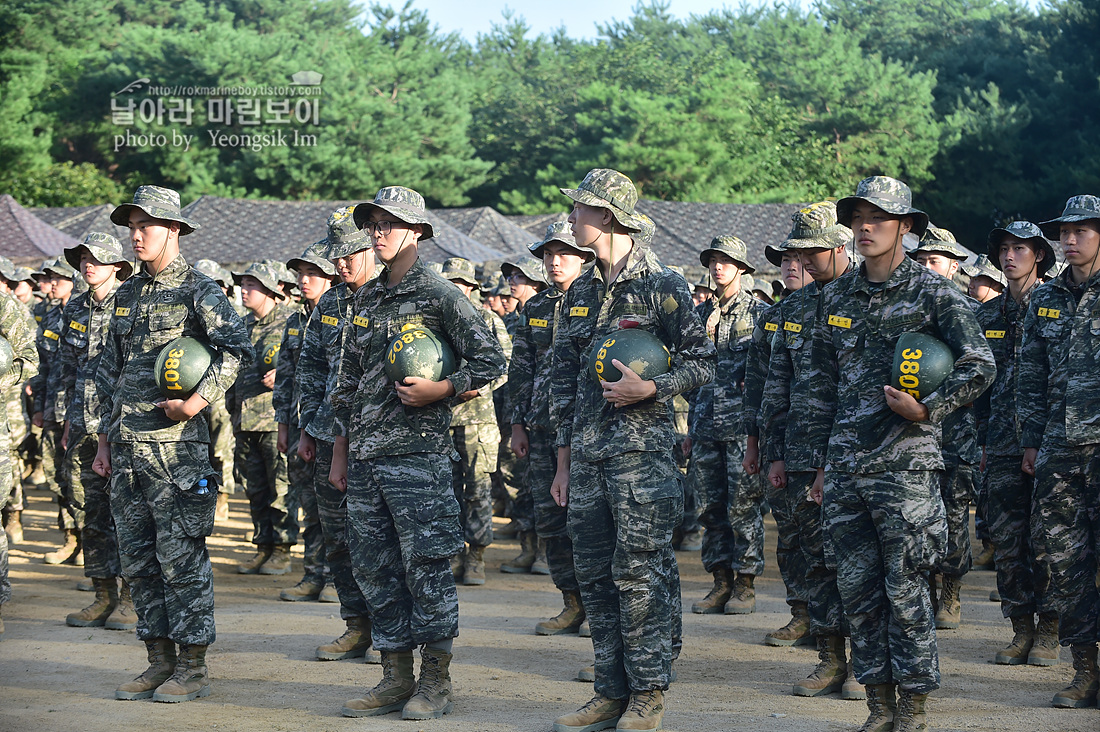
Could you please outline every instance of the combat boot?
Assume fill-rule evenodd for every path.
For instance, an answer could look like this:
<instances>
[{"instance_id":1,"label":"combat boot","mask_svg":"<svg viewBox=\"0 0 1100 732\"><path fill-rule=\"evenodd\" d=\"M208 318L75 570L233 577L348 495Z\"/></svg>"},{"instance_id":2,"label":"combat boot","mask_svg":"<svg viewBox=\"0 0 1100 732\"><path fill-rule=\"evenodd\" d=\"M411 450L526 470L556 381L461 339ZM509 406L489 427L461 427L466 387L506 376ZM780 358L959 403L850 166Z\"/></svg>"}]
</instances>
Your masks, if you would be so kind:
<instances>
[{"instance_id":1,"label":"combat boot","mask_svg":"<svg viewBox=\"0 0 1100 732\"><path fill-rule=\"evenodd\" d=\"M7 514L3 529L7 532L9 543L14 544L22 543L24 538L24 531L21 518L22 511L13 510Z\"/></svg>"},{"instance_id":2,"label":"combat boot","mask_svg":"<svg viewBox=\"0 0 1100 732\"><path fill-rule=\"evenodd\" d=\"M464 576L465 566L464 568L465 561L466 549L464 545L462 550L450 558L450 566L454 580L460 583Z\"/></svg>"},{"instance_id":3,"label":"combat boot","mask_svg":"<svg viewBox=\"0 0 1100 732\"><path fill-rule=\"evenodd\" d=\"M262 544L257 546L257 551L255 555L246 562L238 565L238 574L258 574L260 569L269 559L272 555L275 547L271 544Z\"/></svg>"},{"instance_id":4,"label":"combat boot","mask_svg":"<svg viewBox=\"0 0 1100 732\"><path fill-rule=\"evenodd\" d=\"M223 523L229 521L229 499L228 494L219 492L216 499L215 516L215 521L218 523Z\"/></svg>"},{"instance_id":5,"label":"combat boot","mask_svg":"<svg viewBox=\"0 0 1100 732\"><path fill-rule=\"evenodd\" d=\"M784 627L769 633L765 636L765 645L778 647L791 646L813 645L815 641L814 637L810 632L810 622L806 602L794 602L791 607L792 618Z\"/></svg>"},{"instance_id":6,"label":"combat boot","mask_svg":"<svg viewBox=\"0 0 1100 732\"><path fill-rule=\"evenodd\" d=\"M994 662L1000 665L1020 665L1026 663L1035 639L1035 627L1033 615L1029 614L1024 616L1015 616L1010 618L1014 633L1014 637L1007 647L997 652Z\"/></svg>"},{"instance_id":7,"label":"combat boot","mask_svg":"<svg viewBox=\"0 0 1100 732\"><path fill-rule=\"evenodd\" d=\"M731 596L734 582L734 573L730 568L721 567L713 571L714 584L709 593L701 600L692 604L692 612L696 614L720 614L724 612L725 607Z\"/></svg>"},{"instance_id":8,"label":"combat boot","mask_svg":"<svg viewBox=\"0 0 1100 732\"><path fill-rule=\"evenodd\" d=\"M999 592L996 588L990 591L989 598L989 602L1001 603L1001 597Z\"/></svg>"},{"instance_id":9,"label":"combat boot","mask_svg":"<svg viewBox=\"0 0 1100 732\"><path fill-rule=\"evenodd\" d=\"M292 544L278 544L273 547L271 554L268 559L258 567L258 573L264 575L283 575L292 572L291 553Z\"/></svg>"},{"instance_id":10,"label":"combat boot","mask_svg":"<svg viewBox=\"0 0 1100 732\"><path fill-rule=\"evenodd\" d=\"M625 710L627 700L614 700L598 694L577 711L557 718L553 726L553 732L595 732L616 727Z\"/></svg>"},{"instance_id":11,"label":"combat boot","mask_svg":"<svg viewBox=\"0 0 1100 732\"><path fill-rule=\"evenodd\" d=\"M126 631L135 630L137 622L137 617L133 602L129 584L123 579L121 583L121 590L119 594L118 604L106 620L105 625L106 629Z\"/></svg>"},{"instance_id":12,"label":"combat boot","mask_svg":"<svg viewBox=\"0 0 1100 732\"><path fill-rule=\"evenodd\" d=\"M171 676L154 691L153 700L157 702L178 703L208 696L210 692L210 687L207 668L205 662L207 645L193 645L180 643L176 667Z\"/></svg>"},{"instance_id":13,"label":"combat boot","mask_svg":"<svg viewBox=\"0 0 1100 732\"><path fill-rule=\"evenodd\" d=\"M346 618L347 631L331 643L319 646L316 650L316 657L320 660L341 660L366 656L371 645L371 625L369 616Z\"/></svg>"},{"instance_id":14,"label":"combat boot","mask_svg":"<svg viewBox=\"0 0 1100 732\"><path fill-rule=\"evenodd\" d=\"M66 618L66 625L77 627L102 627L115 609L119 602L117 578L106 579L94 578L95 596L92 604L77 612L71 613Z\"/></svg>"},{"instance_id":15,"label":"combat boot","mask_svg":"<svg viewBox=\"0 0 1100 732\"><path fill-rule=\"evenodd\" d=\"M960 595L962 583L961 578L943 575L938 609L935 615L935 629L957 629L961 622L961 600Z\"/></svg>"},{"instance_id":16,"label":"combat boot","mask_svg":"<svg viewBox=\"0 0 1100 732\"><path fill-rule=\"evenodd\" d=\"M338 593L334 586L330 585L325 585L318 596L318 601L321 603L338 603L340 602Z\"/></svg>"},{"instance_id":17,"label":"combat boot","mask_svg":"<svg viewBox=\"0 0 1100 732\"><path fill-rule=\"evenodd\" d=\"M988 539L982 539L982 551L973 558L972 564L972 568L976 570L995 570L994 549L992 542Z\"/></svg>"},{"instance_id":18,"label":"combat boot","mask_svg":"<svg viewBox=\"0 0 1100 732\"><path fill-rule=\"evenodd\" d=\"M530 573L536 558L538 541L536 533L532 531L519 532L521 552L518 556L511 560L502 564L500 569L501 573Z\"/></svg>"},{"instance_id":19,"label":"combat boot","mask_svg":"<svg viewBox=\"0 0 1100 732\"><path fill-rule=\"evenodd\" d=\"M75 529L65 529L65 541L63 545L55 551L47 553L43 556L44 563L52 565L67 564L74 564L78 566L83 566L82 549L79 538L79 531Z\"/></svg>"},{"instance_id":20,"label":"combat boot","mask_svg":"<svg viewBox=\"0 0 1100 732\"><path fill-rule=\"evenodd\" d=\"M859 682L854 673L851 662L848 663L848 672L841 688L841 699L846 700L865 700L867 697L866 689L863 684Z\"/></svg>"},{"instance_id":21,"label":"combat boot","mask_svg":"<svg viewBox=\"0 0 1100 732\"><path fill-rule=\"evenodd\" d=\"M841 690L848 671L845 653L843 636L822 635L817 637L819 663L807 678L795 684L793 688L793 696L813 697L825 695Z\"/></svg>"},{"instance_id":22,"label":"combat boot","mask_svg":"<svg viewBox=\"0 0 1100 732\"><path fill-rule=\"evenodd\" d=\"M754 586L754 576L740 574L734 582L730 599L725 606L725 614L729 615L736 614L747 614L754 613L756 608L756 602Z\"/></svg>"},{"instance_id":23,"label":"combat boot","mask_svg":"<svg viewBox=\"0 0 1100 732\"><path fill-rule=\"evenodd\" d=\"M1044 666L1056 665L1059 661L1060 646L1059 641L1059 618L1056 612L1039 613L1038 618L1039 622L1035 633L1035 640L1027 656L1027 663L1031 665Z\"/></svg>"},{"instance_id":24,"label":"combat boot","mask_svg":"<svg viewBox=\"0 0 1100 732\"><path fill-rule=\"evenodd\" d=\"M581 637L591 638L591 629L589 620L586 618L581 624L578 629L578 635Z\"/></svg>"},{"instance_id":25,"label":"combat boot","mask_svg":"<svg viewBox=\"0 0 1100 732\"><path fill-rule=\"evenodd\" d=\"M454 704L449 667L453 654L425 645L421 650L421 667L416 693L406 702L402 711L402 719L437 719L452 711Z\"/></svg>"},{"instance_id":26,"label":"combat boot","mask_svg":"<svg viewBox=\"0 0 1100 732\"><path fill-rule=\"evenodd\" d=\"M577 681L588 682L595 682L595 672L594 665L582 668L577 674L575 678Z\"/></svg>"},{"instance_id":27,"label":"combat boot","mask_svg":"<svg viewBox=\"0 0 1100 732\"><path fill-rule=\"evenodd\" d=\"M94 581L89 578L84 578L86 579L79 580L76 585L76 590L83 592L92 592L95 590Z\"/></svg>"},{"instance_id":28,"label":"combat boot","mask_svg":"<svg viewBox=\"0 0 1100 732\"><path fill-rule=\"evenodd\" d=\"M530 568L530 573L535 575L550 576L550 571L547 556L547 546L545 540L538 538L535 559Z\"/></svg>"},{"instance_id":29,"label":"combat boot","mask_svg":"<svg viewBox=\"0 0 1100 732\"><path fill-rule=\"evenodd\" d=\"M536 634L545 636L562 634L577 633L586 616L578 591L563 591L563 610L556 616L536 624Z\"/></svg>"},{"instance_id":30,"label":"combat boot","mask_svg":"<svg viewBox=\"0 0 1100 732\"><path fill-rule=\"evenodd\" d=\"M895 689L894 684L881 684L866 686L867 704L870 713L866 721L856 732L891 732L894 728L894 722L896 710Z\"/></svg>"},{"instance_id":31,"label":"combat boot","mask_svg":"<svg viewBox=\"0 0 1100 732\"><path fill-rule=\"evenodd\" d=\"M285 589L280 592L280 599L286 601L294 602L301 601L317 601L323 588L323 583L311 579L303 578L300 582L293 587Z\"/></svg>"},{"instance_id":32,"label":"combat boot","mask_svg":"<svg viewBox=\"0 0 1100 732\"><path fill-rule=\"evenodd\" d=\"M477 586L484 585L486 581L484 557L485 547L481 546L470 545L466 552L463 569L463 575L462 584L468 586Z\"/></svg>"},{"instance_id":33,"label":"combat boot","mask_svg":"<svg viewBox=\"0 0 1100 732\"><path fill-rule=\"evenodd\" d=\"M119 686L115 692L115 698L122 700L137 700L151 698L154 694L155 690L173 674L177 662L176 647L170 639L159 638L145 641L149 666L142 674L134 679Z\"/></svg>"},{"instance_id":34,"label":"combat boot","mask_svg":"<svg viewBox=\"0 0 1100 732\"><path fill-rule=\"evenodd\" d=\"M366 692L362 698L353 699L346 702L342 710L344 716L355 717L375 716L401 710L416 691L416 683L413 671L413 654L411 650L398 652L383 652L381 656L383 671L383 676L378 684Z\"/></svg>"},{"instance_id":35,"label":"combat boot","mask_svg":"<svg viewBox=\"0 0 1100 732\"><path fill-rule=\"evenodd\" d=\"M616 726L616 730L642 730L651 731L661 729L665 708L663 702L663 690L649 690L632 694L628 704Z\"/></svg>"},{"instance_id":36,"label":"combat boot","mask_svg":"<svg viewBox=\"0 0 1100 732\"><path fill-rule=\"evenodd\" d=\"M1053 697L1052 706L1062 708L1082 708L1095 706L1100 688L1100 675L1097 664L1097 647L1094 643L1090 645L1075 645L1071 646L1074 668L1076 673L1071 685L1061 691Z\"/></svg>"},{"instance_id":37,"label":"combat boot","mask_svg":"<svg viewBox=\"0 0 1100 732\"><path fill-rule=\"evenodd\" d=\"M928 694L915 694L900 688L893 723L893 732L927 732L929 728L926 713L926 705Z\"/></svg>"}]
</instances>

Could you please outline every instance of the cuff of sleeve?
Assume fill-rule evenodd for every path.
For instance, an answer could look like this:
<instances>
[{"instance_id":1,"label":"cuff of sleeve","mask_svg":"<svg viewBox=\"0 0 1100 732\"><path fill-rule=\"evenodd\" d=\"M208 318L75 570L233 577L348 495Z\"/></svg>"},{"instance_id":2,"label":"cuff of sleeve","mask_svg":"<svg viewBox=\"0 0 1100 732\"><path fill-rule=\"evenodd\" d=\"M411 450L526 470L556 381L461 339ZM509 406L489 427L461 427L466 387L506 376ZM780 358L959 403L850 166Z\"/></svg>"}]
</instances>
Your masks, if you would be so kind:
<instances>
[{"instance_id":1,"label":"cuff of sleeve","mask_svg":"<svg viewBox=\"0 0 1100 732\"><path fill-rule=\"evenodd\" d=\"M929 413L928 417L928 421L933 424L941 424L948 414L953 410L948 407L946 400L939 391L935 391L920 402L927 407Z\"/></svg>"},{"instance_id":2,"label":"cuff of sleeve","mask_svg":"<svg viewBox=\"0 0 1100 732\"><path fill-rule=\"evenodd\" d=\"M556 447L569 447L571 443L572 430L570 425L567 427L563 426L558 428L557 432Z\"/></svg>"},{"instance_id":3,"label":"cuff of sleeve","mask_svg":"<svg viewBox=\"0 0 1100 732\"><path fill-rule=\"evenodd\" d=\"M656 376L652 380L656 387L655 399L659 402L665 402L674 396L671 373Z\"/></svg>"},{"instance_id":4,"label":"cuff of sleeve","mask_svg":"<svg viewBox=\"0 0 1100 732\"><path fill-rule=\"evenodd\" d=\"M219 387L214 379L204 377L197 387L195 393L205 399L209 404L213 404L225 395L225 391Z\"/></svg>"},{"instance_id":5,"label":"cuff of sleeve","mask_svg":"<svg viewBox=\"0 0 1100 732\"><path fill-rule=\"evenodd\" d=\"M451 383L457 395L470 390L471 378L469 374L463 371L459 371L447 377L447 378Z\"/></svg>"},{"instance_id":6,"label":"cuff of sleeve","mask_svg":"<svg viewBox=\"0 0 1100 732\"><path fill-rule=\"evenodd\" d=\"M1020 446L1023 449L1027 449L1032 448L1037 449L1041 447L1042 441L1042 433L1029 429L1025 429L1021 431Z\"/></svg>"}]
</instances>

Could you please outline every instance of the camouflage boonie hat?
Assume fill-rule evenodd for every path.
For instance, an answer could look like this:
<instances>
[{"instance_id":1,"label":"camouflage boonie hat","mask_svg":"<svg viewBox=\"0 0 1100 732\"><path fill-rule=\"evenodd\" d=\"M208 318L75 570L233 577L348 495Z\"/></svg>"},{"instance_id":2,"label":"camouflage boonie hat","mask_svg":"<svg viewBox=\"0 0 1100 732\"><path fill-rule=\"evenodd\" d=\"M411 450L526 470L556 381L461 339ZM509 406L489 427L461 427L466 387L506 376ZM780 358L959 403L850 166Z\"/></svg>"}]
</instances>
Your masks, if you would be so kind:
<instances>
[{"instance_id":1,"label":"camouflage boonie hat","mask_svg":"<svg viewBox=\"0 0 1100 732\"><path fill-rule=\"evenodd\" d=\"M801 250L823 250L852 245L853 238L851 229L837 221L837 205L830 201L822 201L807 206L792 214L792 228L787 238L780 247L780 251Z\"/></svg>"},{"instance_id":2,"label":"camouflage boonie hat","mask_svg":"<svg viewBox=\"0 0 1100 732\"><path fill-rule=\"evenodd\" d=\"M121 268L118 274L118 280L126 280L133 273L133 265L126 259L121 242L115 237L109 234L97 232L92 232L87 235L81 244L64 250L64 258L76 271L79 267L82 251L87 250L91 256L101 264L120 264Z\"/></svg>"},{"instance_id":3,"label":"camouflage boonie hat","mask_svg":"<svg viewBox=\"0 0 1100 732\"><path fill-rule=\"evenodd\" d=\"M1061 216L1039 224L1044 235L1050 239L1057 240L1061 237L1059 224L1091 220L1100 220L1100 197L1089 195L1077 195L1068 199Z\"/></svg>"},{"instance_id":4,"label":"camouflage boonie hat","mask_svg":"<svg viewBox=\"0 0 1100 732\"><path fill-rule=\"evenodd\" d=\"M419 241L429 240L434 234L432 223L428 217L424 198L413 189L398 186L380 188L372 202L360 203L354 207L354 223L361 230L366 223L371 210L375 208L386 211L405 223L422 225L424 231Z\"/></svg>"},{"instance_id":5,"label":"camouflage boonie hat","mask_svg":"<svg viewBox=\"0 0 1100 732\"><path fill-rule=\"evenodd\" d=\"M988 277L1002 286L1007 286L1007 281L1002 271L998 268L993 267L992 263L987 255L983 254L978 256L973 265L962 264L961 268L966 275L972 279L981 276Z\"/></svg>"},{"instance_id":6,"label":"camouflage boonie hat","mask_svg":"<svg viewBox=\"0 0 1100 732\"><path fill-rule=\"evenodd\" d=\"M868 202L889 214L897 216L911 216L913 220L912 233L920 238L928 227L928 214L912 207L912 196L910 188L904 182L885 176L874 176L863 179L858 185L854 195L839 200L836 204L837 218L838 222L850 228L853 207L860 200Z\"/></svg>"},{"instance_id":7,"label":"camouflage boonie hat","mask_svg":"<svg viewBox=\"0 0 1100 732\"><path fill-rule=\"evenodd\" d=\"M242 272L232 272L234 284L241 285L243 277L248 276L255 278L278 299L285 297L280 284L278 271L269 262L255 262Z\"/></svg>"},{"instance_id":8,"label":"camouflage boonie hat","mask_svg":"<svg viewBox=\"0 0 1100 732\"><path fill-rule=\"evenodd\" d=\"M502 278L501 272L497 271L485 274L485 278L480 284L480 291L483 296L489 296L495 294L495 290L498 286Z\"/></svg>"},{"instance_id":9,"label":"camouflage boonie hat","mask_svg":"<svg viewBox=\"0 0 1100 732\"><path fill-rule=\"evenodd\" d=\"M63 256L59 256L45 263L40 273L47 276L52 273L68 279L76 279L76 271L66 260Z\"/></svg>"},{"instance_id":10,"label":"camouflage boonie hat","mask_svg":"<svg viewBox=\"0 0 1100 732\"><path fill-rule=\"evenodd\" d=\"M541 261L534 261L527 260L516 262L503 262L499 267L504 278L503 285L510 287L507 280L513 273L519 273L532 282L547 285L547 281L544 268Z\"/></svg>"},{"instance_id":11,"label":"camouflage boonie hat","mask_svg":"<svg viewBox=\"0 0 1100 732\"><path fill-rule=\"evenodd\" d=\"M574 201L595 207L608 209L622 226L631 231L643 231L644 221L635 211L638 195L637 189L629 177L615 170L598 168L590 171L576 189L559 188L563 194Z\"/></svg>"},{"instance_id":12,"label":"camouflage boonie hat","mask_svg":"<svg viewBox=\"0 0 1100 732\"><path fill-rule=\"evenodd\" d=\"M709 272L706 272L693 286L693 290L698 289L705 289L711 292L716 292L717 288L715 283Z\"/></svg>"},{"instance_id":13,"label":"camouflage boonie hat","mask_svg":"<svg viewBox=\"0 0 1100 732\"><path fill-rule=\"evenodd\" d=\"M172 221L180 223L180 236L186 235L199 228L197 223L181 214L180 197L177 191L159 186L144 185L138 187L134 194L132 203L118 205L110 215L111 221L120 227L128 227L131 210L137 208L154 218Z\"/></svg>"},{"instance_id":14,"label":"camouflage boonie hat","mask_svg":"<svg viewBox=\"0 0 1100 732\"><path fill-rule=\"evenodd\" d=\"M14 264L11 260L0 254L0 277L10 282L16 282L16 269Z\"/></svg>"},{"instance_id":15,"label":"camouflage boonie hat","mask_svg":"<svg viewBox=\"0 0 1100 732\"><path fill-rule=\"evenodd\" d=\"M199 259L192 266L198 271L216 282L223 287L228 287L234 283L230 272L213 260L207 259Z\"/></svg>"},{"instance_id":16,"label":"camouflage boonie hat","mask_svg":"<svg viewBox=\"0 0 1100 732\"><path fill-rule=\"evenodd\" d=\"M431 261L433 262L427 262L426 266L430 270L436 273L441 275L443 271L443 264L440 262ZM483 293L485 292L484 288L485 286L481 284L480 288Z\"/></svg>"},{"instance_id":17,"label":"camouflage boonie hat","mask_svg":"<svg viewBox=\"0 0 1100 732\"><path fill-rule=\"evenodd\" d=\"M759 293L765 297L767 302L771 303L775 302L774 294L770 285L763 281L757 281L751 276L742 276L742 289L752 293Z\"/></svg>"},{"instance_id":18,"label":"camouflage boonie hat","mask_svg":"<svg viewBox=\"0 0 1100 732\"><path fill-rule=\"evenodd\" d=\"M765 246L765 257L774 267L780 267L782 264L783 249L769 244Z\"/></svg>"},{"instance_id":19,"label":"camouflage boonie hat","mask_svg":"<svg viewBox=\"0 0 1100 732\"><path fill-rule=\"evenodd\" d=\"M654 238L656 226L654 221L648 215L639 212L637 215L641 223L641 228L638 234L638 242L644 246L651 246Z\"/></svg>"},{"instance_id":20,"label":"camouflage boonie hat","mask_svg":"<svg viewBox=\"0 0 1100 732\"><path fill-rule=\"evenodd\" d=\"M329 261L348 256L373 247L373 240L369 233L362 230L355 219L353 206L344 206L333 211L327 220L328 236L327 240L328 244L325 256Z\"/></svg>"},{"instance_id":21,"label":"camouflage boonie hat","mask_svg":"<svg viewBox=\"0 0 1100 732\"><path fill-rule=\"evenodd\" d=\"M476 277L475 266L470 260L460 257L452 257L445 260L442 266L441 275L444 279L451 280L458 280L468 285L475 287L480 287Z\"/></svg>"},{"instance_id":22,"label":"camouflage boonie hat","mask_svg":"<svg viewBox=\"0 0 1100 732\"><path fill-rule=\"evenodd\" d=\"M731 258L745 269L745 274L754 274L755 268L747 261L747 245L737 237L729 235L721 235L713 239L709 247L701 252L699 256L701 264L705 267L709 267L710 254L716 252L722 253Z\"/></svg>"},{"instance_id":23,"label":"camouflage boonie hat","mask_svg":"<svg viewBox=\"0 0 1100 732\"><path fill-rule=\"evenodd\" d=\"M959 245L954 235L949 231L930 224L919 245L916 249L912 250L907 253L909 257L915 258L918 253L933 253L943 255L961 262L969 259L970 253Z\"/></svg>"},{"instance_id":24,"label":"camouflage boonie hat","mask_svg":"<svg viewBox=\"0 0 1100 732\"><path fill-rule=\"evenodd\" d=\"M296 277L292 274L287 266L283 262L272 259L264 259L262 262L272 267L278 275L279 282L283 283L297 285Z\"/></svg>"},{"instance_id":25,"label":"camouflage boonie hat","mask_svg":"<svg viewBox=\"0 0 1100 732\"><path fill-rule=\"evenodd\" d=\"M564 244L587 262L595 259L595 254L591 250L578 246L571 232L571 225L566 221L558 221L548 225L543 239L530 245L529 250L532 256L539 260L543 258L545 246L553 241Z\"/></svg>"},{"instance_id":26,"label":"camouflage boonie hat","mask_svg":"<svg viewBox=\"0 0 1100 732\"><path fill-rule=\"evenodd\" d=\"M1037 274L1041 277L1057 264L1057 259L1053 246L1039 226L1031 222L1022 220L1010 223L1004 227L992 229L987 238L989 246L988 251L988 257L992 265L1000 271L1001 265L999 258L1001 245L1005 236L1010 235L1030 242L1044 252L1044 257L1042 261L1037 263Z\"/></svg>"},{"instance_id":27,"label":"camouflage boonie hat","mask_svg":"<svg viewBox=\"0 0 1100 732\"><path fill-rule=\"evenodd\" d=\"M35 280L33 276L34 272L31 268L23 266L15 267L14 276L10 281L15 283L22 282L26 282L34 284Z\"/></svg>"},{"instance_id":28,"label":"camouflage boonie hat","mask_svg":"<svg viewBox=\"0 0 1100 732\"><path fill-rule=\"evenodd\" d=\"M332 262L325 257L328 249L328 239L326 238L312 244L298 257L292 258L285 263L289 269L297 270L302 264L309 264L318 268L326 275L330 277L336 277L336 269Z\"/></svg>"}]
</instances>

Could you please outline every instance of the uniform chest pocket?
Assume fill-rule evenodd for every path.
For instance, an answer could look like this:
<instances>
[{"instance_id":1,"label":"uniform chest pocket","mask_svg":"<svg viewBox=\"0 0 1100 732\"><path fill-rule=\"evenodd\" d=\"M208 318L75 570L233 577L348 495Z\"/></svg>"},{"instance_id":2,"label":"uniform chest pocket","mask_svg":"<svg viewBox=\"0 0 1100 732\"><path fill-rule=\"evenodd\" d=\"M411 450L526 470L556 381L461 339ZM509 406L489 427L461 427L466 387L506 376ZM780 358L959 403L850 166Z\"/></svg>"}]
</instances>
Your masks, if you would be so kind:
<instances>
[{"instance_id":1,"label":"uniform chest pocket","mask_svg":"<svg viewBox=\"0 0 1100 732\"><path fill-rule=\"evenodd\" d=\"M1038 319L1038 325L1037 329L1040 336L1049 341L1061 341L1067 332L1066 322L1061 318L1055 318L1040 316ZM1098 333L1094 325L1093 334Z\"/></svg>"},{"instance_id":2,"label":"uniform chest pocket","mask_svg":"<svg viewBox=\"0 0 1100 732\"><path fill-rule=\"evenodd\" d=\"M66 333L64 339L66 344L80 351L84 351L87 347L88 343L88 339L86 334L78 330L74 330L70 328Z\"/></svg>"},{"instance_id":3,"label":"uniform chest pocket","mask_svg":"<svg viewBox=\"0 0 1100 732\"><path fill-rule=\"evenodd\" d=\"M925 322L925 318L922 314L916 313L911 313L885 318L881 321L879 328L879 333L885 338L889 340L895 340L903 334L907 332L918 331Z\"/></svg>"},{"instance_id":4,"label":"uniform chest pocket","mask_svg":"<svg viewBox=\"0 0 1100 732\"><path fill-rule=\"evenodd\" d=\"M588 308L578 307L571 310L566 326L566 332L568 336L577 340L583 348L590 342L594 336L596 323L595 314L590 312Z\"/></svg>"},{"instance_id":5,"label":"uniform chest pocket","mask_svg":"<svg viewBox=\"0 0 1100 732\"><path fill-rule=\"evenodd\" d=\"M654 322L654 318L649 308L645 303L627 302L618 305L612 309L610 321L617 328L627 328L648 325Z\"/></svg>"},{"instance_id":6,"label":"uniform chest pocket","mask_svg":"<svg viewBox=\"0 0 1100 732\"><path fill-rule=\"evenodd\" d=\"M147 323L150 331L164 331L173 329L182 328L184 322L187 317L187 308L182 305L168 305L154 308L148 315Z\"/></svg>"},{"instance_id":7,"label":"uniform chest pocket","mask_svg":"<svg viewBox=\"0 0 1100 732\"><path fill-rule=\"evenodd\" d=\"M784 333L785 346L789 350L796 351L800 351L805 344L805 338L802 333L788 332L790 331Z\"/></svg>"},{"instance_id":8,"label":"uniform chest pocket","mask_svg":"<svg viewBox=\"0 0 1100 732\"><path fill-rule=\"evenodd\" d=\"M532 342L542 350L550 346L553 340L553 330L549 322L542 321L546 325L536 324L536 318L529 321L530 327L530 335Z\"/></svg>"}]
</instances>

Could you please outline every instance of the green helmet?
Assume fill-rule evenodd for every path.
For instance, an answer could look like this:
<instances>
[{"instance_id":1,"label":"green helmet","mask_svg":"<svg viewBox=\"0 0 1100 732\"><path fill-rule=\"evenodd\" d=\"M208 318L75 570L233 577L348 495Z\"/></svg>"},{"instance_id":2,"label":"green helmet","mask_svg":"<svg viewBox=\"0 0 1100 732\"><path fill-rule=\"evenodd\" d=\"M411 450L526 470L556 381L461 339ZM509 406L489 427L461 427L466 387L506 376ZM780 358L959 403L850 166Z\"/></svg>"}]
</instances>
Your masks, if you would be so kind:
<instances>
[{"instance_id":1,"label":"green helmet","mask_svg":"<svg viewBox=\"0 0 1100 732\"><path fill-rule=\"evenodd\" d=\"M893 386L912 395L919 400L932 393L943 383L954 367L955 358L950 348L940 340L926 334L915 332L903 333L896 344L892 375Z\"/></svg>"},{"instance_id":2,"label":"green helmet","mask_svg":"<svg viewBox=\"0 0 1100 732\"><path fill-rule=\"evenodd\" d=\"M14 362L14 351L9 341L0 335L0 376L7 375L12 369Z\"/></svg>"},{"instance_id":3,"label":"green helmet","mask_svg":"<svg viewBox=\"0 0 1100 732\"><path fill-rule=\"evenodd\" d=\"M384 367L387 378L392 382L402 382L407 377L413 376L438 381L455 372L456 364L455 356L450 346L429 330L421 327L414 327L403 331L393 338L388 350Z\"/></svg>"},{"instance_id":4,"label":"green helmet","mask_svg":"<svg viewBox=\"0 0 1100 732\"><path fill-rule=\"evenodd\" d=\"M257 367L260 373L263 374L277 367L279 353L281 346L282 337L281 333L274 333L260 341L256 350L258 355L257 363Z\"/></svg>"},{"instance_id":5,"label":"green helmet","mask_svg":"<svg viewBox=\"0 0 1100 732\"><path fill-rule=\"evenodd\" d=\"M636 328L629 328L614 332L598 343L589 355L589 371L594 380L612 382L620 380L622 374L611 360L617 360L635 372L645 381L662 374L668 373L671 367L671 358L669 352L662 342L652 333Z\"/></svg>"},{"instance_id":6,"label":"green helmet","mask_svg":"<svg viewBox=\"0 0 1100 732\"><path fill-rule=\"evenodd\" d=\"M158 388L164 397L185 399L193 393L212 362L215 352L209 345L190 337L180 337L164 346L155 363L155 376Z\"/></svg>"}]
</instances>

